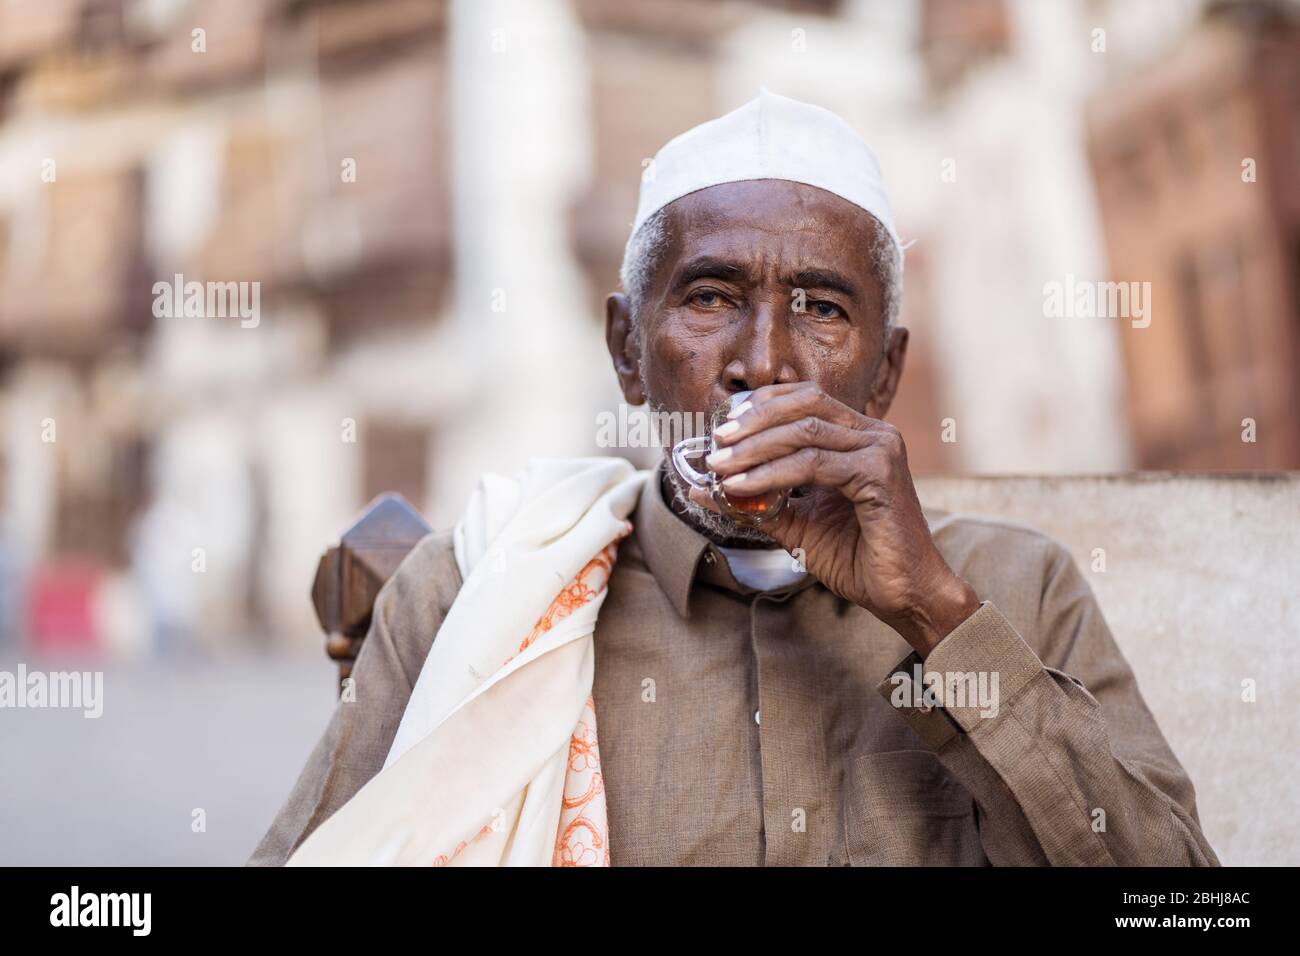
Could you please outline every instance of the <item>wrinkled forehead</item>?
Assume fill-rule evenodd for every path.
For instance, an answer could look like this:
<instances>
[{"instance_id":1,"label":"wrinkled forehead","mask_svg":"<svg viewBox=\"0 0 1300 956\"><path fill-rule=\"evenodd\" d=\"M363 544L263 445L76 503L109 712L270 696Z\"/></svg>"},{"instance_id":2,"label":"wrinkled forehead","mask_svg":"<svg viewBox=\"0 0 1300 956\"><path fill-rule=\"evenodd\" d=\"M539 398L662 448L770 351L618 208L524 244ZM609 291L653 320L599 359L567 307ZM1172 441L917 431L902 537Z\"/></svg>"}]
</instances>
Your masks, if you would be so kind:
<instances>
[{"instance_id":1,"label":"wrinkled forehead","mask_svg":"<svg viewBox=\"0 0 1300 956\"><path fill-rule=\"evenodd\" d=\"M668 267L675 261L699 255L720 256L745 261L803 268L833 266L858 273L865 283L874 276L872 250L880 226L869 212L837 195L809 185L781 180L754 180L715 185L689 194L665 206L668 229Z\"/></svg>"}]
</instances>

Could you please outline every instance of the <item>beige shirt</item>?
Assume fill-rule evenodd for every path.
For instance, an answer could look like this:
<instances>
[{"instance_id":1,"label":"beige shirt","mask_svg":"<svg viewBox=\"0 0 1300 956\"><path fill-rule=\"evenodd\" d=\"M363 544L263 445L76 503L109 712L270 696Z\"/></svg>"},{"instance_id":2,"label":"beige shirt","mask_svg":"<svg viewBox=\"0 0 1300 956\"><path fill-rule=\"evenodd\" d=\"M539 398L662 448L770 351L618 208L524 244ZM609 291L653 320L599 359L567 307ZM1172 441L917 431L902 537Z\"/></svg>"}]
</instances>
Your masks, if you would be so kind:
<instances>
[{"instance_id":1,"label":"beige shirt","mask_svg":"<svg viewBox=\"0 0 1300 956\"><path fill-rule=\"evenodd\" d=\"M1193 787L1156 725L1083 577L1064 548L1042 534L1006 521L925 511L936 544L952 568L973 586L984 603L921 663L898 634L863 609L835 596L810 575L782 591L756 592L735 582L720 550L672 513L659 494L645 493L633 516L634 533L623 541L596 628L594 694L608 803L611 857L615 865L1218 865L1198 825ZM372 626L354 667L356 701L340 702L296 785L249 863L277 865L381 768L420 668L461 583L447 531L421 541L378 597ZM925 700L908 681L918 675L972 675L957 681L967 695Z\"/></svg>"}]
</instances>

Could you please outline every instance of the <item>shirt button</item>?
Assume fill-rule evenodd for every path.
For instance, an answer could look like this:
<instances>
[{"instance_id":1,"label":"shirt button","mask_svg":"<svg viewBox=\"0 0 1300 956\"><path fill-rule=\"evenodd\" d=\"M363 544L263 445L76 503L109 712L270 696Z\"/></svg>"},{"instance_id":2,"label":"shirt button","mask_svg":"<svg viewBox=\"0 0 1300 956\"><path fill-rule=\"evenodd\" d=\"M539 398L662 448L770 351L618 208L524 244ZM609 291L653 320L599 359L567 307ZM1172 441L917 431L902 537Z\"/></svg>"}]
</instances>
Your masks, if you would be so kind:
<instances>
[{"instance_id":1,"label":"shirt button","mask_svg":"<svg viewBox=\"0 0 1300 956\"><path fill-rule=\"evenodd\" d=\"M713 565L716 559L712 551L706 551L704 555L704 562L709 565Z\"/></svg>"},{"instance_id":2,"label":"shirt button","mask_svg":"<svg viewBox=\"0 0 1300 956\"><path fill-rule=\"evenodd\" d=\"M756 709L754 717L756 724L760 724L760 711Z\"/></svg>"}]
</instances>

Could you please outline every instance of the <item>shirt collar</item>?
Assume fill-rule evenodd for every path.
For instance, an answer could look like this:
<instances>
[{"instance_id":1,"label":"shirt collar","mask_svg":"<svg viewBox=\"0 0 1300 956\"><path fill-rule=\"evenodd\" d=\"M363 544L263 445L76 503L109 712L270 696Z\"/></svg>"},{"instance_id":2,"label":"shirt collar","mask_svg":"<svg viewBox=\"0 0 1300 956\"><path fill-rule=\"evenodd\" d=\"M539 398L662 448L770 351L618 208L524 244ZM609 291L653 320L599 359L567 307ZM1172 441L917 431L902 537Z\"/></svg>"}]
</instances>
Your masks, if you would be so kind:
<instances>
[{"instance_id":1,"label":"shirt collar","mask_svg":"<svg viewBox=\"0 0 1300 956\"><path fill-rule=\"evenodd\" d=\"M735 580L723 553L702 534L673 512L663 497L664 464L662 459L650 474L633 517L633 522L646 564L681 617L689 617L689 598L696 581L744 594L759 593ZM792 594L819 582L810 574L791 586L765 593L775 596Z\"/></svg>"}]
</instances>

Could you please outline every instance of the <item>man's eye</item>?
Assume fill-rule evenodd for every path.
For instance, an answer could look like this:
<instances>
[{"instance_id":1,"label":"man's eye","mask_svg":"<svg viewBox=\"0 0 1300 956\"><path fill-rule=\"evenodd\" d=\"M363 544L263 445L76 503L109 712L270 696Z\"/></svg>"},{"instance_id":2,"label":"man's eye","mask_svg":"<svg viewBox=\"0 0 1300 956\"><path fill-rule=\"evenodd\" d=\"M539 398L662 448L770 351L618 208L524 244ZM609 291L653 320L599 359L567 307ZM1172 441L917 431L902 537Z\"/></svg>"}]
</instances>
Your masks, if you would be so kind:
<instances>
[{"instance_id":1,"label":"man's eye","mask_svg":"<svg viewBox=\"0 0 1300 956\"><path fill-rule=\"evenodd\" d=\"M715 291L709 290L701 290L690 296L690 301L695 304L705 308L714 308L722 305L724 300L720 294Z\"/></svg>"},{"instance_id":2,"label":"man's eye","mask_svg":"<svg viewBox=\"0 0 1300 956\"><path fill-rule=\"evenodd\" d=\"M840 317L842 313L838 306L826 301L819 301L812 303L810 311L815 315L824 318L835 318Z\"/></svg>"}]
</instances>

